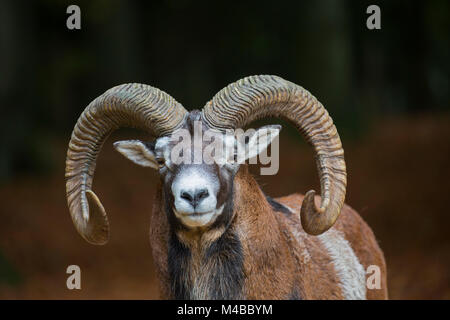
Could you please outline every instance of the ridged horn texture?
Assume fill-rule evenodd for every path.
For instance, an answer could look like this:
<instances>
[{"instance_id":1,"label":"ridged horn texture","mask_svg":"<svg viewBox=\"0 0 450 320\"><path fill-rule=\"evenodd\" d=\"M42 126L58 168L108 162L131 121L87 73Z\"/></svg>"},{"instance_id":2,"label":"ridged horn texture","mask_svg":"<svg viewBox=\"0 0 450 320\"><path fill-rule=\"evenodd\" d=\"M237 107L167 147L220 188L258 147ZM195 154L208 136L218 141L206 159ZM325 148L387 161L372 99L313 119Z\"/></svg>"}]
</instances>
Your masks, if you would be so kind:
<instances>
[{"instance_id":1,"label":"ridged horn texture","mask_svg":"<svg viewBox=\"0 0 450 320\"><path fill-rule=\"evenodd\" d=\"M150 86L142 84L123 84L110 89L89 104L79 118L73 130L67 153L66 164L66 192L69 209L75 227L85 240L93 244L104 244L108 241L109 231L109 225L105 210L95 193L91 189L97 156L104 142L111 132L121 127L131 127L144 130L155 136L167 135L182 125L187 113L184 107L164 92Z\"/></svg>"},{"instance_id":2,"label":"ridged horn texture","mask_svg":"<svg viewBox=\"0 0 450 320\"><path fill-rule=\"evenodd\" d=\"M288 121L294 125L314 148L321 185L321 204L318 208L314 201L315 194L313 190L306 193L301 209L301 222L304 229L308 234L317 235L323 233L333 225L338 217L344 202L346 190L346 168L343 150L339 136L331 118L326 110L320 102L304 88L276 76L262 75L247 77L229 85L216 94L212 100L207 103L203 110L203 119L209 127L223 130L241 128L255 120L267 117L278 117Z\"/></svg>"}]
</instances>

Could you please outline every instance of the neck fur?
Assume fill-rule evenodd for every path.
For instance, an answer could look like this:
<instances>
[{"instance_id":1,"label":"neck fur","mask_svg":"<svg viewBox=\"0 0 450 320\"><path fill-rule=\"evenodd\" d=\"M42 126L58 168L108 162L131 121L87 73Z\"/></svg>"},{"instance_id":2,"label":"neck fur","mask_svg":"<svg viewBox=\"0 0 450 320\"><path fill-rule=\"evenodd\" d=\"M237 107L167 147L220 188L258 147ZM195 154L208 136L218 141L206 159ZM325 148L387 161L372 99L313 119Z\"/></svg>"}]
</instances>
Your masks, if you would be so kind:
<instances>
[{"instance_id":1,"label":"neck fur","mask_svg":"<svg viewBox=\"0 0 450 320\"><path fill-rule=\"evenodd\" d=\"M237 173L235 178L231 210L232 214L229 224L220 226L206 231L171 230L168 244L168 269L171 285L170 289L175 299L239 299L245 297L244 280L247 268L254 263L255 258L267 256L266 249L271 250L270 245L279 235L273 234L277 227L275 218L265 197L254 179L245 167Z\"/></svg>"}]
</instances>

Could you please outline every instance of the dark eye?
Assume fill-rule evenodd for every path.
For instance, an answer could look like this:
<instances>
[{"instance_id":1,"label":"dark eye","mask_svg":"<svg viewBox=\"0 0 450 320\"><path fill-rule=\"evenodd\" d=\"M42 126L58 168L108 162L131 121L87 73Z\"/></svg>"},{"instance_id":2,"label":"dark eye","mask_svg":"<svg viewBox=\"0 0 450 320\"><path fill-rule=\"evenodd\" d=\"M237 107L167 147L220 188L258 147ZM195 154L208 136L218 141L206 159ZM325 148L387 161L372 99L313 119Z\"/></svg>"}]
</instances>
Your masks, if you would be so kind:
<instances>
[{"instance_id":1,"label":"dark eye","mask_svg":"<svg viewBox=\"0 0 450 320\"><path fill-rule=\"evenodd\" d=\"M165 162L165 159L163 158L157 158L156 161L159 167L160 167L164 166Z\"/></svg>"}]
</instances>

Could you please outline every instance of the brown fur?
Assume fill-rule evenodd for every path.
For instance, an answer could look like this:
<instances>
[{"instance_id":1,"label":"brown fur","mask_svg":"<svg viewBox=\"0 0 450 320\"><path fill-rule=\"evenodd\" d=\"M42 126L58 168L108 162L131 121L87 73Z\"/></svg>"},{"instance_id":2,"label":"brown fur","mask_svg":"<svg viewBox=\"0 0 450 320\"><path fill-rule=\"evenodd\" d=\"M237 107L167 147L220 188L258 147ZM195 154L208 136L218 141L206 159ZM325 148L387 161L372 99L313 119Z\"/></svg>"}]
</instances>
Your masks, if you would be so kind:
<instances>
[{"instance_id":1,"label":"brown fur","mask_svg":"<svg viewBox=\"0 0 450 320\"><path fill-rule=\"evenodd\" d=\"M296 194L276 199L296 212L290 215L273 210L255 180L249 173L247 167L243 165L234 179L234 204L233 217L229 228L236 232L242 245L243 257L244 284L242 290L242 298L251 299L343 299L343 294L339 286L333 263L317 237L306 234L301 227L299 213L304 195ZM380 291L367 289L367 299L387 299L386 268L383 254L370 228L354 210L345 205L337 222L332 228L342 231L365 270L370 265L377 265L381 268L382 278ZM150 237L154 258L157 268L162 298L174 298L171 292L168 268L168 246L170 227L164 209L160 185L151 218ZM177 231L177 238L191 250L190 265L186 266L185 276L201 290L207 285L207 276L214 271L215 264L204 260L204 250L224 232L224 228L194 233L187 231ZM304 241L298 242L292 231L298 230L297 238L300 237ZM209 298L207 294L202 298Z\"/></svg>"}]
</instances>

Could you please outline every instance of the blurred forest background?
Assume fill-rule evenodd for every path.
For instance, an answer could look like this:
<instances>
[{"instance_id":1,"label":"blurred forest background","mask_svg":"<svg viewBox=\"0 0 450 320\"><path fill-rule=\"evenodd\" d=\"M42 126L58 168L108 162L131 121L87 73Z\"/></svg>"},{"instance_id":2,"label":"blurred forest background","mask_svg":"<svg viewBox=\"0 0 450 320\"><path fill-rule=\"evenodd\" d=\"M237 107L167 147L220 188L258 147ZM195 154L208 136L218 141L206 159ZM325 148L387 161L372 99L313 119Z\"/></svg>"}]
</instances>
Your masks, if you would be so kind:
<instances>
[{"instance_id":1,"label":"blurred forest background","mask_svg":"<svg viewBox=\"0 0 450 320\"><path fill-rule=\"evenodd\" d=\"M72 226L65 200L64 167L66 149L73 126L87 104L110 87L127 82L147 83L168 92L188 109L199 108L224 86L245 76L256 74L274 74L301 85L313 93L330 112L343 139L349 175L347 203L356 209L374 230L387 259L390 297L396 299L450 299L450 212L447 204L450 176L449 54L450 4L447 0L417 1L348 1L325 0L234 2L174 0L156 1L67 1L45 0L33 2L2 0L0 8L0 298L74 299L85 298L158 298L155 275L147 235L149 215L157 174L151 171L135 167L112 150L113 139L139 137L134 131L120 130L106 143L98 161L94 188L109 213L112 230L110 244L95 248L84 242ZM274 196L310 190L319 186L312 151L292 129L287 127L282 133L280 173L272 177L258 177L265 191ZM66 266L78 264L82 271L82 290L69 291L66 287ZM66 7L76 3L81 9L81 30L67 30ZM376 3L381 9L381 30L368 30L366 7Z\"/></svg>"}]
</instances>

